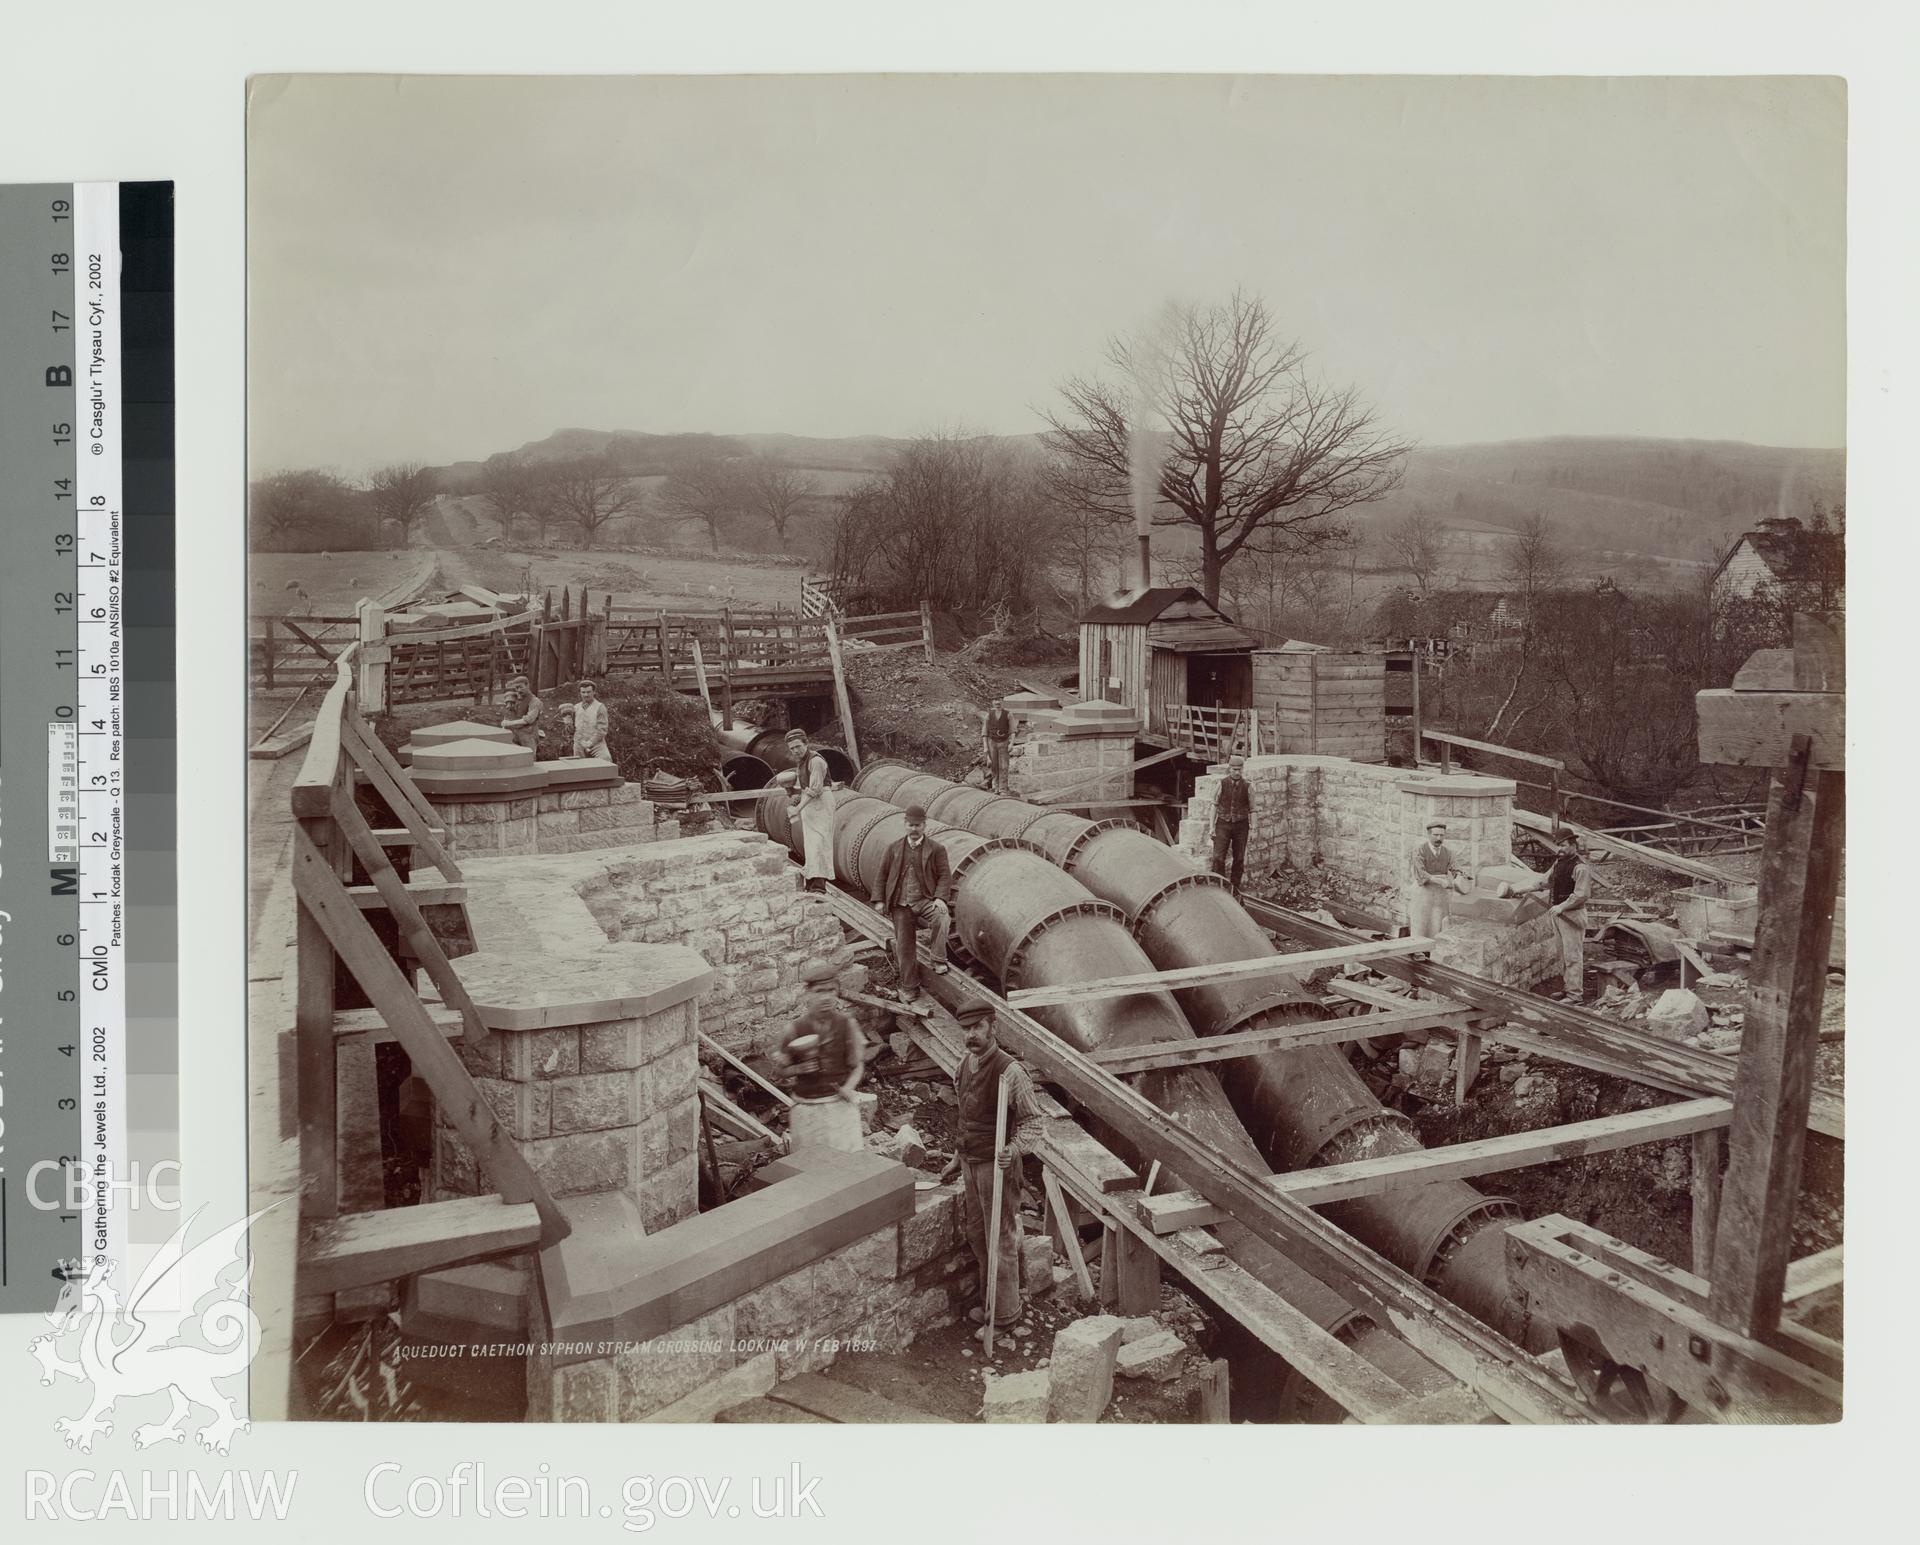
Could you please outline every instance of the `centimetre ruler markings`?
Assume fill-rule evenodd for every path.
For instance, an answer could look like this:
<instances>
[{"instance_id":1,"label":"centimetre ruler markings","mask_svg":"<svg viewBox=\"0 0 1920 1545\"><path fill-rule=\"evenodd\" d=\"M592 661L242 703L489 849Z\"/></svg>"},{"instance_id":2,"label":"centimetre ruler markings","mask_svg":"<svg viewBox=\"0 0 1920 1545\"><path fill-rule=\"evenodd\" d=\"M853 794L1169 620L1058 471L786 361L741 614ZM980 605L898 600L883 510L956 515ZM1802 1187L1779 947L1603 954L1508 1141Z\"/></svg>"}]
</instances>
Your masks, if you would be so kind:
<instances>
[{"instance_id":1,"label":"centimetre ruler markings","mask_svg":"<svg viewBox=\"0 0 1920 1545\"><path fill-rule=\"evenodd\" d=\"M116 184L0 186L0 527L6 533L6 563L0 566L0 1011L0 1310L50 1308L62 1261L102 1256L127 1261L127 1224L117 1185L127 1167L124 861L125 786L119 190Z\"/></svg>"}]
</instances>

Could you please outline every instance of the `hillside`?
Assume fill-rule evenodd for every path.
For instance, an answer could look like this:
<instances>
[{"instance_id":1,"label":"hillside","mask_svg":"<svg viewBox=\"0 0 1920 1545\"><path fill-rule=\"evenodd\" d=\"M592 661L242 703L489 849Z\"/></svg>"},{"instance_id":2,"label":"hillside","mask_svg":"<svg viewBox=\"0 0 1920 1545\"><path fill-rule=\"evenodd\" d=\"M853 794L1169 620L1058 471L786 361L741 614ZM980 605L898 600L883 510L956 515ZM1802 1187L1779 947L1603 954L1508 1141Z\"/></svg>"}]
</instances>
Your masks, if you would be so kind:
<instances>
[{"instance_id":1,"label":"hillside","mask_svg":"<svg viewBox=\"0 0 1920 1545\"><path fill-rule=\"evenodd\" d=\"M1466 585L1488 583L1506 534L1532 513L1544 513L1581 571L1655 585L1685 583L1715 561L1734 534L1769 514L1810 512L1816 500L1831 506L1844 502L1845 454L1842 450L1759 446L1737 442L1565 436L1531 440L1417 448L1409 457L1404 485L1385 500L1354 513L1355 522L1375 546L1387 525L1413 510L1425 511L1443 530L1453 577ZM652 493L677 456L704 449L771 455L814 473L823 504L802 522L815 527L829 505L867 474L880 469L900 441L885 436L813 437L773 433L698 435L565 428L518 448L538 460L581 454L609 454ZM475 489L482 463L468 460L442 470L450 491ZM1176 559L1189 545L1178 528L1156 532L1156 547ZM1366 566L1384 575L1384 552ZM656 531L656 539L687 540Z\"/></svg>"}]
</instances>

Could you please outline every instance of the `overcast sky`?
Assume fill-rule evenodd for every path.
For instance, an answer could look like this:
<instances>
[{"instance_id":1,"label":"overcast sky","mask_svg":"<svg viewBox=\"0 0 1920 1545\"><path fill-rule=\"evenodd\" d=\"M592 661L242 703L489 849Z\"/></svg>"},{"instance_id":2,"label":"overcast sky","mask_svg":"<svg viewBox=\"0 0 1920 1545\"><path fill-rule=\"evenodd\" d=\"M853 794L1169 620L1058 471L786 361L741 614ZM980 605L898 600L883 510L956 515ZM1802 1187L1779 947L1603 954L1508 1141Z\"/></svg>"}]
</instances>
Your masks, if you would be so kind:
<instances>
[{"instance_id":1,"label":"overcast sky","mask_svg":"<svg viewBox=\"0 0 1920 1545\"><path fill-rule=\"evenodd\" d=\"M255 82L250 127L251 436L255 471L322 464L352 475L393 459L475 459L564 428L905 435L940 426L1029 433L1064 375L1097 368L1106 335L1147 322L1168 299L1217 300L1241 284L1263 295L1327 377L1361 386L1394 432L1434 445L1576 432L1839 446L1844 438L1845 88L1836 80L989 77L560 78L306 77Z\"/></svg>"}]
</instances>

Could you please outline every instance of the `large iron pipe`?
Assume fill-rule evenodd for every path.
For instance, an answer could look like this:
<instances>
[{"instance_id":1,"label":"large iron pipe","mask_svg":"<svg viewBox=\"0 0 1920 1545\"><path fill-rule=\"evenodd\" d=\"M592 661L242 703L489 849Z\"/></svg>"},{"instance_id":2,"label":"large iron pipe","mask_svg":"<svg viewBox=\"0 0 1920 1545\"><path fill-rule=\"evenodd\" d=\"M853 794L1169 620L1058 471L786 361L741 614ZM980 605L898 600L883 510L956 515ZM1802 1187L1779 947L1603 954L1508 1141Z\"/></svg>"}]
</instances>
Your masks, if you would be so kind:
<instances>
[{"instance_id":1,"label":"large iron pipe","mask_svg":"<svg viewBox=\"0 0 1920 1545\"><path fill-rule=\"evenodd\" d=\"M1130 822L1092 820L956 784L896 763L873 763L854 781L857 790L903 804L915 801L984 835L1013 836L1037 846L1094 895L1119 906L1155 970L1226 963L1275 953L1274 945L1221 880ZM1385 1109L1335 1048L1322 1047L1237 1059L1218 1065L1221 1085L1263 1155L1282 1170L1418 1150L1422 1145L1407 1119ZM1462 1181L1442 1181L1327 1207L1331 1220L1461 1306L1512 1335L1525 1328L1507 1281L1501 1224L1519 1215L1511 1201L1485 1195ZM1326 1017L1326 1011L1285 978L1247 979L1184 989L1175 996L1191 1026L1204 1036ZM1534 1344L1546 1345L1547 1328L1532 1329Z\"/></svg>"},{"instance_id":2,"label":"large iron pipe","mask_svg":"<svg viewBox=\"0 0 1920 1545\"><path fill-rule=\"evenodd\" d=\"M928 833L947 853L954 874L954 929L962 946L1008 990L1152 970L1117 906L1094 897L1036 847L1016 839L984 836L928 819ZM1401 1383L1417 1387L1447 1380L1403 1343L1362 1318L1340 1295L1237 1223L1219 1224L1218 1235L1235 1261ZM1032 1016L1081 1052L1195 1037L1171 994L1153 992L1035 1009ZM1137 1088L1200 1136L1261 1174L1271 1172L1213 1076L1200 1068L1177 1068L1138 1074ZM836 803L834 842L835 873L842 883L872 896L886 851L905 831L905 808L871 797L843 794ZM798 855L801 838L789 820L784 794L771 789L755 806L759 829ZM1312 1387L1297 1379L1284 1402L1298 1413L1328 1414ZM1102 1132L1103 1138L1123 1153L1129 1150L1116 1134Z\"/></svg>"},{"instance_id":3,"label":"large iron pipe","mask_svg":"<svg viewBox=\"0 0 1920 1545\"><path fill-rule=\"evenodd\" d=\"M780 772L790 769L794 763L786 745L786 731L764 729L751 725L741 725L726 730L715 723L714 735L732 753L721 763L730 788L743 791L765 786ZM813 748L827 763L830 777L837 783L850 784L859 771L859 764L842 748L816 744ZM753 765L755 761L764 769L763 777Z\"/></svg>"}]
</instances>

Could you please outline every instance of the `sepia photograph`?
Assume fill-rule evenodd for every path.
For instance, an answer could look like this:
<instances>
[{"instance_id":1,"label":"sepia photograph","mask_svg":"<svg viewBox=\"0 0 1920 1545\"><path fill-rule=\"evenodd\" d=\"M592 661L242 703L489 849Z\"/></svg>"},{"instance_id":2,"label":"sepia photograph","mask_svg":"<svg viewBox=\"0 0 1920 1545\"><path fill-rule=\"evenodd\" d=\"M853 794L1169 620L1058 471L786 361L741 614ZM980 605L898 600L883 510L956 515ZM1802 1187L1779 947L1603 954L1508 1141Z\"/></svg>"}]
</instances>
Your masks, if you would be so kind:
<instances>
[{"instance_id":1,"label":"sepia photograph","mask_svg":"<svg viewBox=\"0 0 1920 1545\"><path fill-rule=\"evenodd\" d=\"M253 1422L1830 1425L1843 1417L1848 88L1827 75L254 75L246 95L246 1064Z\"/></svg>"}]
</instances>

